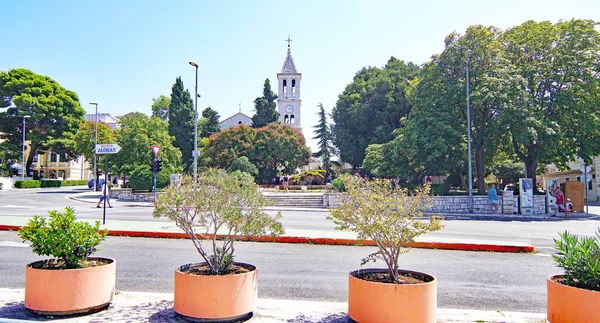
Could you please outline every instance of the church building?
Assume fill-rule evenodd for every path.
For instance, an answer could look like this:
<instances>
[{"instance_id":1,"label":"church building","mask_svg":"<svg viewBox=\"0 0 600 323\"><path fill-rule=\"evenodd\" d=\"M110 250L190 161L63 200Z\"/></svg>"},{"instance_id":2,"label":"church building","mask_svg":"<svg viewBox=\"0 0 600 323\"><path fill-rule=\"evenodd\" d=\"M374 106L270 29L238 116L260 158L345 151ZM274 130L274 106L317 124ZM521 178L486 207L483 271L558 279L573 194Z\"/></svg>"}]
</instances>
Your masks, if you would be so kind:
<instances>
[{"instance_id":1,"label":"church building","mask_svg":"<svg viewBox=\"0 0 600 323\"><path fill-rule=\"evenodd\" d=\"M277 109L279 113L279 123L286 124L300 131L302 130L301 125L301 105L300 86L302 75L297 70L292 57L290 44L292 40L288 37L287 41L288 43L287 54L282 67L281 72L277 74L278 86L278 90ZM234 127L242 124L247 125L252 125L251 117L242 113L240 108L240 112L220 122L221 129L225 129L230 127Z\"/></svg>"}]
</instances>

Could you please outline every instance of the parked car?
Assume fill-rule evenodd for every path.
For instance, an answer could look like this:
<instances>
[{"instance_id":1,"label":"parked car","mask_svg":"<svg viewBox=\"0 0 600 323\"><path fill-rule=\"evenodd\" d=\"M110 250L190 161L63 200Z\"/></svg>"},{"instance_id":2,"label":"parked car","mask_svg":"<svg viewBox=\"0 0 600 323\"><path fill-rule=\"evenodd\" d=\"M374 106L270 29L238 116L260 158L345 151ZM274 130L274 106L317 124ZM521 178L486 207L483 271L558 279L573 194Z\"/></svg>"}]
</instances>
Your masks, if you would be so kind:
<instances>
[{"instance_id":1,"label":"parked car","mask_svg":"<svg viewBox=\"0 0 600 323\"><path fill-rule=\"evenodd\" d=\"M88 183L88 188L93 188L94 186L95 179L91 179ZM104 180L100 179L98 184L96 188L96 191L100 191L101 190L101 186L103 182L103 181Z\"/></svg>"}]
</instances>

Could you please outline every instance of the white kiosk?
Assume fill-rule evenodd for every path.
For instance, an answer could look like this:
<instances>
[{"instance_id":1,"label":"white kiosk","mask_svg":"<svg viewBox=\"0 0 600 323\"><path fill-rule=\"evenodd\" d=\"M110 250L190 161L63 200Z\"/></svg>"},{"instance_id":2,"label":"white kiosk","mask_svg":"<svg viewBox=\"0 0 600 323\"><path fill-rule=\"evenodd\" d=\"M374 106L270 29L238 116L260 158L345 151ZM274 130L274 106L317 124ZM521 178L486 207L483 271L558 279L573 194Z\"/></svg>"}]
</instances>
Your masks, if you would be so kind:
<instances>
[{"instance_id":1,"label":"white kiosk","mask_svg":"<svg viewBox=\"0 0 600 323\"><path fill-rule=\"evenodd\" d=\"M534 199L533 182L531 178L520 178L519 181L520 185L519 189L519 193L520 213L526 215L532 215L534 207Z\"/></svg>"},{"instance_id":2,"label":"white kiosk","mask_svg":"<svg viewBox=\"0 0 600 323\"><path fill-rule=\"evenodd\" d=\"M560 184L559 179L554 178L548 179L546 179L546 213L553 213L555 208L557 207L556 204L556 198L552 195L555 188L560 187Z\"/></svg>"}]
</instances>

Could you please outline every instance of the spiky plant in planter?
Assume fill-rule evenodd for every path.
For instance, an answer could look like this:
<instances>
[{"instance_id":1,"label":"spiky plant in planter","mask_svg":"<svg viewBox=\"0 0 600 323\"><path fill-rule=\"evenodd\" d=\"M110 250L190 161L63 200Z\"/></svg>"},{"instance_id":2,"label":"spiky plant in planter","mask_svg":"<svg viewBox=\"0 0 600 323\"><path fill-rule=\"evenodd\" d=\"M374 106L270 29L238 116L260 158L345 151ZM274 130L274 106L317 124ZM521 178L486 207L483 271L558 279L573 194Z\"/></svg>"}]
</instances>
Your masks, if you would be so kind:
<instances>
[{"instance_id":1,"label":"spiky plant in planter","mask_svg":"<svg viewBox=\"0 0 600 323\"><path fill-rule=\"evenodd\" d=\"M155 217L166 216L188 235L204 262L182 265L175 272L174 309L176 313L187 318L206 320L244 320L252 316L257 292L257 269L252 265L233 261L235 252L234 243L242 236L253 236L278 235L283 233L283 228L278 219L281 214L272 217L261 210L269 204L249 173L237 171L229 173L222 170L211 169L194 177L182 177L180 181L169 186L164 193L158 196L154 213ZM209 239L208 247L203 245L203 239ZM202 236L197 236L198 230L202 230Z\"/></svg>"},{"instance_id":2,"label":"spiky plant in planter","mask_svg":"<svg viewBox=\"0 0 600 323\"><path fill-rule=\"evenodd\" d=\"M341 181L347 193L340 205L331 211L331 217L337 229L355 231L359 240L373 239L377 247L376 251L364 258L361 265L370 261L383 260L386 265L385 269L373 268L357 270L349 273L348 315L356 322L410 322L429 323L436 322L437 290L435 278L427 274L399 269L399 256L407 251L406 246L418 236L442 228L441 219L434 216L427 219L421 219L424 210L430 206L429 185L411 191L411 195L406 189L395 187L390 180L384 179L367 180L355 177L345 177Z\"/></svg>"},{"instance_id":3,"label":"spiky plant in planter","mask_svg":"<svg viewBox=\"0 0 600 323\"><path fill-rule=\"evenodd\" d=\"M51 266L61 268L80 268L90 255L97 251L96 247L105 239L108 230L100 231L100 223L98 220L93 226L87 222L80 222L76 221L75 212L73 208L67 207L63 214L57 210L49 211L49 219L35 216L28 222L27 226L23 227L19 230L19 237L23 239L31 242L32 251L37 254L43 256L51 256L56 258L45 263L44 266Z\"/></svg>"}]
</instances>

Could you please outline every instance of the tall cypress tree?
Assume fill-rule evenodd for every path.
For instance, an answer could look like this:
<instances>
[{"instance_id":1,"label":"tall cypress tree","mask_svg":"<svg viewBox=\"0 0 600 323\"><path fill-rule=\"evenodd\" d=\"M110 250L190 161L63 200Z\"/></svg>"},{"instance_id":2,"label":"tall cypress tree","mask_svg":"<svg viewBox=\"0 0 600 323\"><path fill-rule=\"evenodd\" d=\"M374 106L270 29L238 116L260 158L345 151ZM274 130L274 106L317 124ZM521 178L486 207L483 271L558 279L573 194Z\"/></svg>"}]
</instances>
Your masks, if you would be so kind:
<instances>
[{"instance_id":1,"label":"tall cypress tree","mask_svg":"<svg viewBox=\"0 0 600 323\"><path fill-rule=\"evenodd\" d=\"M252 128L259 128L264 126L272 122L278 121L279 117L279 113L277 112L276 107L277 106L275 100L279 97L272 91L269 79L267 78L264 83L263 93L263 97L259 97L254 101L255 107L255 113L252 119Z\"/></svg>"},{"instance_id":2,"label":"tall cypress tree","mask_svg":"<svg viewBox=\"0 0 600 323\"><path fill-rule=\"evenodd\" d=\"M168 112L168 122L169 134L175 137L173 145L181 150L185 171L190 173L193 163L193 158L192 154L194 142L194 113L193 102L190 93L184 87L181 77L178 77L172 87L171 100Z\"/></svg>"},{"instance_id":3,"label":"tall cypress tree","mask_svg":"<svg viewBox=\"0 0 600 323\"><path fill-rule=\"evenodd\" d=\"M315 135L314 139L318 140L319 151L313 154L313 156L318 158L322 158L322 164L324 169L329 173L331 173L331 167L332 143L332 135L330 127L327 121L327 116L324 109L323 105L319 102L319 111L317 114L319 117L319 123L313 127Z\"/></svg>"},{"instance_id":4,"label":"tall cypress tree","mask_svg":"<svg viewBox=\"0 0 600 323\"><path fill-rule=\"evenodd\" d=\"M220 117L217 111L214 110L210 107L208 107L202 111L202 118L199 122L199 137L209 137L213 134L221 130L219 120Z\"/></svg>"}]
</instances>

